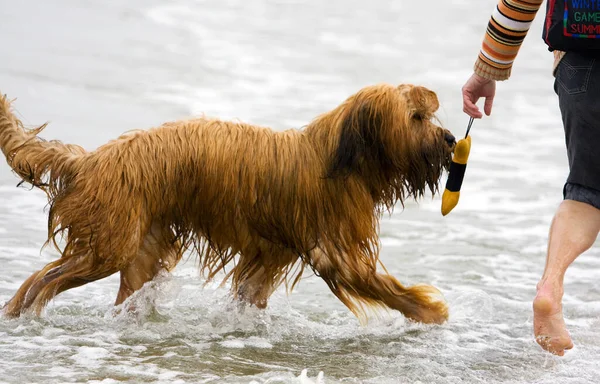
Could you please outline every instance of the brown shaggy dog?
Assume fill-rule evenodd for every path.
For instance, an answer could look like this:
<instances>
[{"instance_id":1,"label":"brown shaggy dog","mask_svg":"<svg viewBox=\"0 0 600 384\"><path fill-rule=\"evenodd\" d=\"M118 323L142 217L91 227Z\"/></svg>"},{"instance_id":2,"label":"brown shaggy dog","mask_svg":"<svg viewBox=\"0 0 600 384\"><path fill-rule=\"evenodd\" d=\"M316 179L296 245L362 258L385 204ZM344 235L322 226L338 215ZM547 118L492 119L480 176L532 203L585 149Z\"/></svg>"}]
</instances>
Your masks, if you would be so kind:
<instances>
[{"instance_id":1,"label":"brown shaggy dog","mask_svg":"<svg viewBox=\"0 0 600 384\"><path fill-rule=\"evenodd\" d=\"M392 86L383 84L362 89L333 110L318 117L303 130L276 131L247 124L204 118L172 122L148 131L133 131L92 151L54 141L45 141L36 136L46 125L27 131L11 111L7 97L0 98L0 146L13 170L24 181L46 192L49 200L48 240L62 255L26 280L2 311L8 316L15 317L30 309L39 314L49 300L61 292L120 272L120 287L115 304L120 304L163 269L173 270L185 251L192 248L200 255L200 267L209 280L228 266L226 279L231 278L234 297L263 309L274 290L283 282L291 291L307 266L326 282L333 293L363 321L369 305L394 308L410 319L427 323L442 323L448 318L447 307L436 288L428 285L405 287L389 274L376 272L379 252L378 225L381 214L406 198L421 198L427 189L437 193L441 173L450 163L455 137L430 121L439 105L435 93L425 88L411 85Z\"/></svg>"}]
</instances>

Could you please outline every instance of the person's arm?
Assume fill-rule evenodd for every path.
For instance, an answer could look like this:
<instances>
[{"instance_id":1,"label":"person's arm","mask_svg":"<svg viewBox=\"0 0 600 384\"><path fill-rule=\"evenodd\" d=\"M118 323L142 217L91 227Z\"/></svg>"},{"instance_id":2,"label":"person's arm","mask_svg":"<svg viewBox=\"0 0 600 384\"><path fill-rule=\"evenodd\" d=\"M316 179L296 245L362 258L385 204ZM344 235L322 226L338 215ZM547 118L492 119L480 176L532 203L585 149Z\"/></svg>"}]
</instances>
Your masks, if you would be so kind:
<instances>
[{"instance_id":1,"label":"person's arm","mask_svg":"<svg viewBox=\"0 0 600 384\"><path fill-rule=\"evenodd\" d=\"M500 0L489 22L480 53L474 66L474 72L462 88L463 102L463 111L473 118L481 118L483 115L476 104L481 97L485 97L484 112L490 116L495 95L497 80L505 80L510 77L512 66L518 52L536 14L544 0Z\"/></svg>"},{"instance_id":2,"label":"person's arm","mask_svg":"<svg viewBox=\"0 0 600 384\"><path fill-rule=\"evenodd\" d=\"M512 66L518 52L536 14L544 0L500 0L490 19L479 56L474 67L474 73L489 80L505 80L510 77Z\"/></svg>"}]
</instances>

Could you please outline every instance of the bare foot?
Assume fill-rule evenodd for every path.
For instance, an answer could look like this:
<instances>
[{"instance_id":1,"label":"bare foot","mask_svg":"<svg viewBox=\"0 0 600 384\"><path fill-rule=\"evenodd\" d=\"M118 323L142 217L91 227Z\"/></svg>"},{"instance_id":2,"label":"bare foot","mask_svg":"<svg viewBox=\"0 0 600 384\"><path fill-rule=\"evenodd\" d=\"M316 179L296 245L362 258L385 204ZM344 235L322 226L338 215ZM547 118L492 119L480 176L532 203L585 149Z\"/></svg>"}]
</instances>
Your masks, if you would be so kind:
<instances>
[{"instance_id":1,"label":"bare foot","mask_svg":"<svg viewBox=\"0 0 600 384\"><path fill-rule=\"evenodd\" d=\"M540 287L533 302L534 318L533 323L536 342L545 350L562 357L566 351L574 347L570 336L567 330L562 313L561 295L553 295L551 290L544 287Z\"/></svg>"}]
</instances>

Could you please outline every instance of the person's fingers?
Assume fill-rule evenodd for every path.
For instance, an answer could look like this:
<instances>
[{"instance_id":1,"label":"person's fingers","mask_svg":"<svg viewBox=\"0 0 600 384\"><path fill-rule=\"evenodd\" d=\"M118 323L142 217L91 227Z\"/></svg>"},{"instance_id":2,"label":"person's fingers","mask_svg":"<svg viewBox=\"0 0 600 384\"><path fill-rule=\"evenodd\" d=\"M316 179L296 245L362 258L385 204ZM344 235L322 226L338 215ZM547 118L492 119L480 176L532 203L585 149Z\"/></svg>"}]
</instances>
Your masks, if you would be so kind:
<instances>
[{"instance_id":1,"label":"person's fingers","mask_svg":"<svg viewBox=\"0 0 600 384\"><path fill-rule=\"evenodd\" d=\"M463 109L464 112L468 115L474 118L480 118L482 117L482 113L480 111L477 106L473 105L471 106L465 106Z\"/></svg>"},{"instance_id":2,"label":"person's fingers","mask_svg":"<svg viewBox=\"0 0 600 384\"><path fill-rule=\"evenodd\" d=\"M473 102L471 94L465 91L463 91L463 112L464 112L468 115L474 118L481 118L482 114L476 104Z\"/></svg>"},{"instance_id":3,"label":"person's fingers","mask_svg":"<svg viewBox=\"0 0 600 384\"><path fill-rule=\"evenodd\" d=\"M488 96L490 97L486 97L484 105L484 111L487 116L490 116L491 114L493 104L494 96Z\"/></svg>"}]
</instances>

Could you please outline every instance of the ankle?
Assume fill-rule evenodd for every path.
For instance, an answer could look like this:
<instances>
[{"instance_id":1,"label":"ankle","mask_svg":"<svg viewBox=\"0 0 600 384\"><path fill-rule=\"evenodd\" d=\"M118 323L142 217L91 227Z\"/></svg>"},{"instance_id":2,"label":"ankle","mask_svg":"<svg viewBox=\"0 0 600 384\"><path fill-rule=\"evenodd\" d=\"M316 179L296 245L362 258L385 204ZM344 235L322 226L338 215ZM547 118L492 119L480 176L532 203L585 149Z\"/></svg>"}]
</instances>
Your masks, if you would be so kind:
<instances>
[{"instance_id":1,"label":"ankle","mask_svg":"<svg viewBox=\"0 0 600 384\"><path fill-rule=\"evenodd\" d=\"M564 294L564 290L562 278L543 278L537 285L537 296L551 296L555 300L561 300Z\"/></svg>"}]
</instances>

